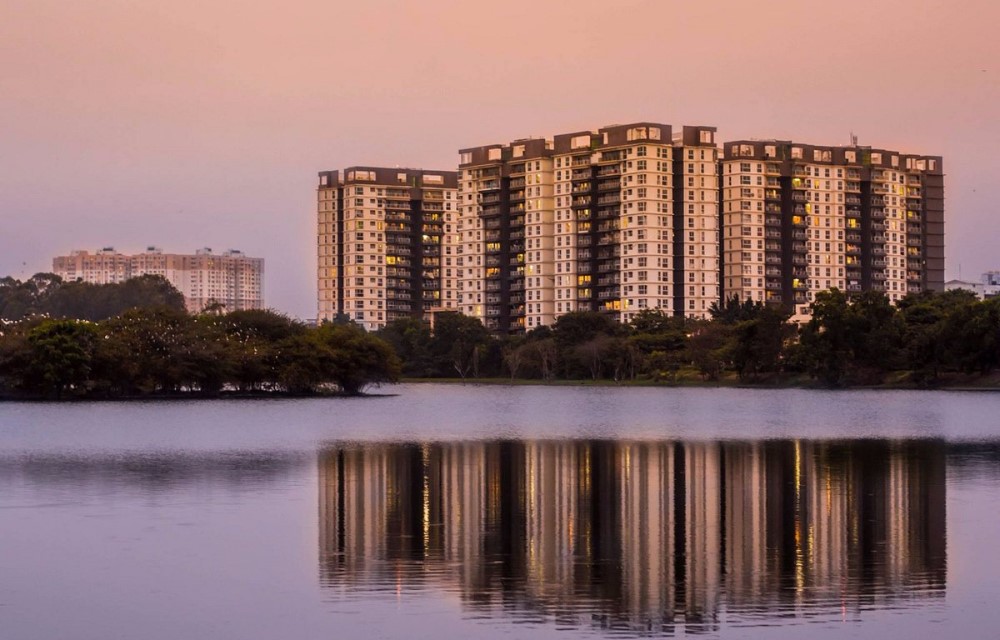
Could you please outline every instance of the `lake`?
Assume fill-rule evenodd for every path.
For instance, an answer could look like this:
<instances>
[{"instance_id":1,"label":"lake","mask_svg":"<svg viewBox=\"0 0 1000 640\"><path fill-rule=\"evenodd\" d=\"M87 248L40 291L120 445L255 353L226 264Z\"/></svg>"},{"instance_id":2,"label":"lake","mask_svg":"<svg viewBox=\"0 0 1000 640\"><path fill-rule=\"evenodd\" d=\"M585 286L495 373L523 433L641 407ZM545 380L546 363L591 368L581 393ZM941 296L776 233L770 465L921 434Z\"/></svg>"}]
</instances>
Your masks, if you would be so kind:
<instances>
[{"instance_id":1,"label":"lake","mask_svg":"<svg viewBox=\"0 0 1000 640\"><path fill-rule=\"evenodd\" d=\"M209 638L574 638L578 637L823 638L993 637L1000 622L1000 490L1000 394L965 392L842 391L441 385L421 384L383 388L381 398L77 403L0 403L0 637L6 639Z\"/></svg>"}]
</instances>

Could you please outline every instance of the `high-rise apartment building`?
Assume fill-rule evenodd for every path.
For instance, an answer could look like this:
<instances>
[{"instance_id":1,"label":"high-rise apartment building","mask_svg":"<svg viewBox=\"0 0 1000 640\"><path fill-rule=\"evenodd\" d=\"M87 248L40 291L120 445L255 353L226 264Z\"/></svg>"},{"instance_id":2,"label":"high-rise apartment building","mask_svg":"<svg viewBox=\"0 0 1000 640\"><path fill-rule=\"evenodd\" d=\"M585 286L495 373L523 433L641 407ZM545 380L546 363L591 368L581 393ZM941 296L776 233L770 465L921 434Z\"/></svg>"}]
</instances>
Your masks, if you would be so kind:
<instances>
[{"instance_id":1,"label":"high-rise apartment building","mask_svg":"<svg viewBox=\"0 0 1000 640\"><path fill-rule=\"evenodd\" d=\"M552 324L560 314L584 310L608 312L625 323L642 309L660 309L671 314L706 317L711 303L719 299L719 190L714 127L684 127L675 134L669 124L639 123L558 135L551 139L529 139L461 150L458 185L459 213L456 250L460 275L456 295L460 312L480 319L491 331L516 332Z\"/></svg>"},{"instance_id":2,"label":"high-rise apartment building","mask_svg":"<svg viewBox=\"0 0 1000 640\"><path fill-rule=\"evenodd\" d=\"M456 172L368 167L351 167L342 171L320 171L317 194L318 250L318 321L332 321L339 316L353 321L370 330L378 329L390 321L407 316L421 317L433 310L453 308L456 272L445 238L456 218Z\"/></svg>"},{"instance_id":3,"label":"high-rise apartment building","mask_svg":"<svg viewBox=\"0 0 1000 640\"><path fill-rule=\"evenodd\" d=\"M264 308L263 291L264 260L250 257L237 250L229 250L217 255L209 248L199 250L194 254L167 254L155 247L148 247L145 252L132 255L123 254L108 246L94 253L81 250L73 251L69 256L59 256L53 259L53 272L68 282L79 280L96 284L120 283L130 278L146 275L160 275L170 282L184 297L187 310L196 314L212 304L220 304L228 311Z\"/></svg>"},{"instance_id":4,"label":"high-rise apartment building","mask_svg":"<svg viewBox=\"0 0 1000 640\"><path fill-rule=\"evenodd\" d=\"M835 287L851 294L872 290L883 292L895 303L907 294L925 290L942 291L944 287L944 219L942 158L855 146L845 147L818 146L784 141L745 141L726 142L721 167L723 203L723 296L783 304L800 317L805 316L817 292Z\"/></svg>"}]
</instances>

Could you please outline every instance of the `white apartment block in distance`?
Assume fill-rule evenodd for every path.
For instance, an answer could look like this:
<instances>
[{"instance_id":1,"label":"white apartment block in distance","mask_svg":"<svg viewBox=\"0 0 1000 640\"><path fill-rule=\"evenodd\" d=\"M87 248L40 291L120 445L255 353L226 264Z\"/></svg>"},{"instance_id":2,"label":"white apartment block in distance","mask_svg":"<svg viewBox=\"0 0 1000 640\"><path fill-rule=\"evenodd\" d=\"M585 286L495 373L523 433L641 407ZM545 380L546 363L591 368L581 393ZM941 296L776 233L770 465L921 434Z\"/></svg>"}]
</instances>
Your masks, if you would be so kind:
<instances>
[{"instance_id":1,"label":"white apartment block in distance","mask_svg":"<svg viewBox=\"0 0 1000 640\"><path fill-rule=\"evenodd\" d=\"M200 249L193 254L176 254L164 253L158 247L148 247L145 252L130 255L118 252L112 247L106 247L94 253L78 249L65 256L53 258L53 272L67 282L80 281L96 284L120 283L130 278L146 275L160 275L171 283L184 297L187 311L197 313L214 304L222 305L225 311L264 308L263 289L264 262L262 258L251 258L236 250L229 250L217 255L209 248Z\"/></svg>"},{"instance_id":2,"label":"white apartment block in distance","mask_svg":"<svg viewBox=\"0 0 1000 640\"><path fill-rule=\"evenodd\" d=\"M608 313L625 323L642 309L659 309L669 314L705 318L712 303L719 300L719 224L718 151L713 127L683 127L675 134L669 124L637 123L557 135L550 139L528 139L461 150L459 180L458 268L458 310L483 321L492 332L515 333L551 324L563 313L587 310Z\"/></svg>"},{"instance_id":3,"label":"white apartment block in distance","mask_svg":"<svg viewBox=\"0 0 1000 640\"><path fill-rule=\"evenodd\" d=\"M456 172L368 167L351 167L341 171L320 171L317 192L318 322L349 319L369 330L378 330L388 322L405 317L425 317L437 310L454 308L457 273L447 238L457 221Z\"/></svg>"},{"instance_id":4,"label":"white apartment block in distance","mask_svg":"<svg viewBox=\"0 0 1000 640\"><path fill-rule=\"evenodd\" d=\"M865 291L882 291L895 303L912 292L944 290L944 222L942 158L855 146L843 147L819 146L782 141L747 141L726 142L722 167L724 255L724 296L781 304L801 319L806 316L818 292L836 287L852 296Z\"/></svg>"}]
</instances>

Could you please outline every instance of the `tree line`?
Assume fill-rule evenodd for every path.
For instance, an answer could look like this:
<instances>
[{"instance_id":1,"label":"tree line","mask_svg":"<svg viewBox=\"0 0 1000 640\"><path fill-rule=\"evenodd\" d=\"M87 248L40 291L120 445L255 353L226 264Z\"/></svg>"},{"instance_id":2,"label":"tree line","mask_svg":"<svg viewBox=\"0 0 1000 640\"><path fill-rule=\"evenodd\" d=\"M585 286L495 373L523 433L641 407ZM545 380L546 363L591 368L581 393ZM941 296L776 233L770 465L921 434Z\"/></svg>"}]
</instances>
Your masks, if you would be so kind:
<instances>
[{"instance_id":1,"label":"tree line","mask_svg":"<svg viewBox=\"0 0 1000 640\"><path fill-rule=\"evenodd\" d=\"M0 282L0 394L16 397L62 398L73 397L119 398L192 394L214 396L224 392L248 394L277 393L304 395L332 390L357 395L371 385L398 381L401 363L387 343L351 324L309 326L269 310L245 310L223 313L221 307L203 314L187 314L182 296L162 277L146 276L119 284L79 286L83 283L64 283L52 274L40 274L23 283L9 278Z\"/></svg>"},{"instance_id":2,"label":"tree line","mask_svg":"<svg viewBox=\"0 0 1000 640\"><path fill-rule=\"evenodd\" d=\"M818 293L808 322L794 323L782 308L733 298L712 306L710 321L668 316L658 310L641 310L629 324L620 324L605 314L578 311L560 316L551 327L540 327L520 336L492 337L477 320L454 313L437 313L434 329L416 318L393 321L376 334L389 343L400 358L404 377L499 378L546 380L643 380L675 382L686 378L715 381L727 376L749 384L802 382L831 387L883 384L890 381L930 387L960 376L983 376L992 373L1000 363L1000 299L979 300L966 291L912 294L893 306L884 294L872 291L851 299L836 289Z\"/></svg>"},{"instance_id":3,"label":"tree line","mask_svg":"<svg viewBox=\"0 0 1000 640\"><path fill-rule=\"evenodd\" d=\"M882 293L870 292L851 299L836 289L817 294L809 321L795 324L782 308L733 298L712 306L710 321L670 316L656 310L642 310L625 325L602 313L578 312L561 315L551 327L541 327L519 336L492 336L478 320L453 312L436 313L433 325L415 317L396 320L372 334L347 321L311 327L272 311L186 313L181 295L162 277L146 276L110 286L63 282L51 274L38 274L24 283L10 278L0 280L0 394L19 397L127 397L180 394L261 393L309 394L333 390L354 395L373 385L411 378L652 381L659 382L737 380L750 384L814 384L831 387L893 383L933 386L964 376L987 376L1000 365L1000 299L977 300L971 292L912 294L893 306Z\"/></svg>"}]
</instances>

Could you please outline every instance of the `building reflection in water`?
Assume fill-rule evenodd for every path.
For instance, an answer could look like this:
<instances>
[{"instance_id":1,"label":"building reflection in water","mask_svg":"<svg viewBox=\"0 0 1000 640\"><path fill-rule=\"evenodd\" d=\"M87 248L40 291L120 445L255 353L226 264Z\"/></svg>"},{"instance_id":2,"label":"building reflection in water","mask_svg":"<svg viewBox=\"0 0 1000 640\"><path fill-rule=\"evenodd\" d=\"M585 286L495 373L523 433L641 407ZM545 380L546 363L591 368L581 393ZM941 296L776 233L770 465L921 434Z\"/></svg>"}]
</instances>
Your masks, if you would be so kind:
<instances>
[{"instance_id":1,"label":"building reflection in water","mask_svg":"<svg viewBox=\"0 0 1000 640\"><path fill-rule=\"evenodd\" d=\"M716 629L724 612L727 619L749 621L786 614L804 617L856 616L863 609L917 604L943 595L946 581L945 444L937 441L864 441L658 442L568 441L363 445L326 449L319 457L321 577L325 586L347 589L436 589L456 593L469 606L488 615L550 617L558 622L660 632L682 623L689 632Z\"/></svg>"}]
</instances>

